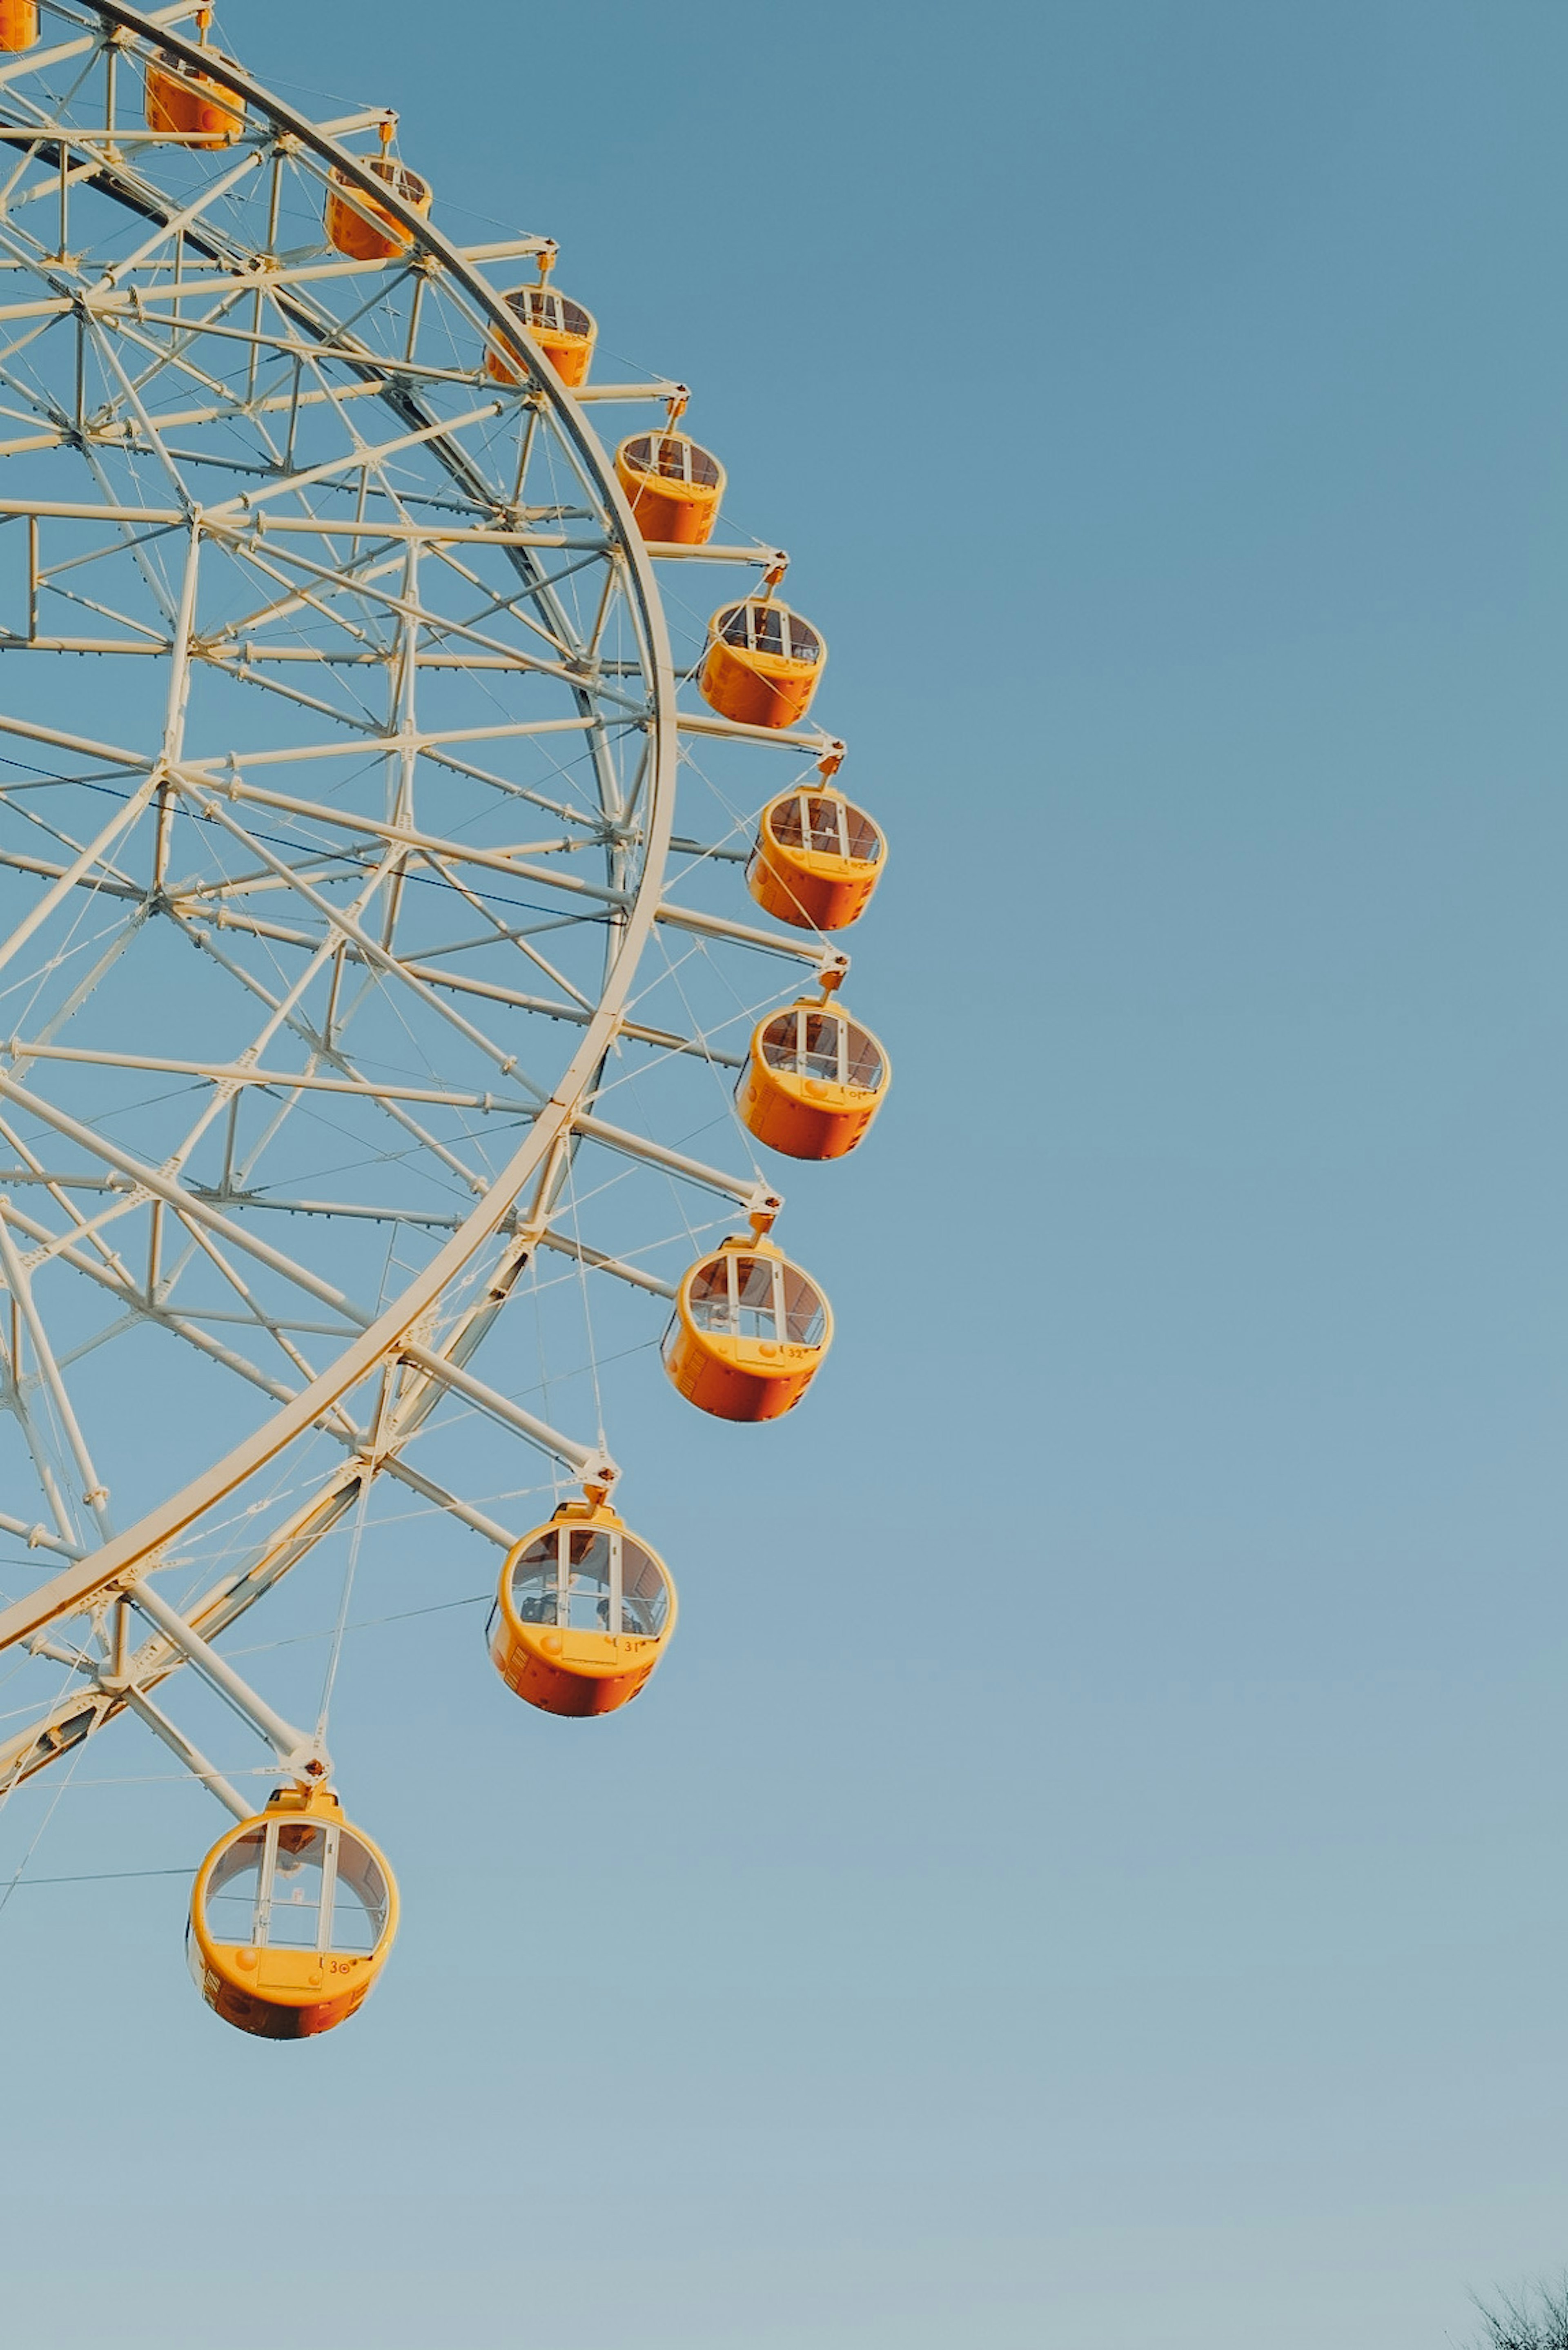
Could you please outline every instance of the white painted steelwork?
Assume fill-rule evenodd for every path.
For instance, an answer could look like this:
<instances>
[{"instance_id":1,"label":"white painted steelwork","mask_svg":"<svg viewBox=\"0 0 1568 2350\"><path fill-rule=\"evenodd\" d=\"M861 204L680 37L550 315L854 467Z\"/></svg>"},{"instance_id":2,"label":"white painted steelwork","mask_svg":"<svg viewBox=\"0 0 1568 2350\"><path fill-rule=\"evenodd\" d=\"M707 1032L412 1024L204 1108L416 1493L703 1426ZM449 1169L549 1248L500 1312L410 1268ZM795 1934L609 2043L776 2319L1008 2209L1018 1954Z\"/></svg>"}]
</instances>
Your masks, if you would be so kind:
<instances>
[{"instance_id":1,"label":"white painted steelwork","mask_svg":"<svg viewBox=\"0 0 1568 2350\"><path fill-rule=\"evenodd\" d=\"M462 245L408 206L348 140L390 137L396 118L373 107L317 125L191 33L195 10L44 0L41 44L0 68L0 1648L68 1669L70 1684L0 1745L0 1795L127 1711L242 1817L248 1804L150 1693L189 1664L296 1771L327 1767L321 1734L296 1731L213 1644L389 1481L446 1528L505 1549L514 1541L504 1465L475 1491L477 1441L602 1492L618 1478L600 1428L575 1433L522 1399L493 1333L509 1299L549 1282L630 1302L670 1298L695 1227L654 1233L625 1204L682 1185L773 1219L781 1204L758 1166L732 1173L691 1152L693 1086L742 1065L759 950L837 976L846 958L821 940L757 924L732 880L748 846L722 793L690 836L674 831L682 737L836 757L844 747L819 729L757 730L681 707L655 563L783 567L774 546L644 545L585 406L686 399L669 379L562 388L492 273L556 251L535 234ZM147 130L138 109L148 59L212 74L244 104L244 130L221 149ZM399 222L407 244L383 262L346 259L322 236L328 176ZM694 1002L721 952L750 974ZM515 389L485 373L492 343L516 364ZM206 1425L228 1430L217 1458L201 1452ZM152 1629L130 1648L130 1604Z\"/></svg>"}]
</instances>

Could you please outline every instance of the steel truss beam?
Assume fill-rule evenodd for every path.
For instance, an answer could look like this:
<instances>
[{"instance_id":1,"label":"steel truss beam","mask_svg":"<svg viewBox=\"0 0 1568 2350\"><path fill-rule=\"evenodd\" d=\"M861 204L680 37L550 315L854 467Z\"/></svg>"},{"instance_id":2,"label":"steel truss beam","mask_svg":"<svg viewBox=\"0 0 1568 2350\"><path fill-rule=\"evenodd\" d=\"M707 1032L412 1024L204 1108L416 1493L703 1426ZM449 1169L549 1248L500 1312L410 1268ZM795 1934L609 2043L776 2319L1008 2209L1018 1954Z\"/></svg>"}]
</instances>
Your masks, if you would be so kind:
<instances>
[{"instance_id":1,"label":"steel truss beam","mask_svg":"<svg viewBox=\"0 0 1568 2350\"><path fill-rule=\"evenodd\" d=\"M3 855L0 860L47 883L42 921L82 889L147 906L152 899L113 862L118 844L152 803L165 809L179 800L220 825L228 808L228 835L258 858L261 873L172 890L157 904L267 1003L310 1050L310 1066L296 1074L265 1065L256 1047L243 1063L213 1064L56 1045L51 1035L12 1044L19 1060L73 1062L202 1078L214 1087L213 1101L265 1088L392 1105L400 1101L527 1118L531 1126L505 1168L466 1214L444 1217L358 1204L251 1197L189 1180L182 1170L189 1142L173 1170L146 1167L131 1152L106 1150L95 1133L88 1145L110 1173L98 1180L109 1199L104 1219L156 1201L151 1220L163 1208L207 1248L244 1299L249 1296L218 1251L219 1243L245 1251L275 1274L325 1301L356 1327L336 1364L313 1376L295 1355L304 1382L295 1388L271 1378L158 1298L151 1266L141 1288L114 1258L99 1263L89 1252L107 1250L93 1220L77 1220L57 1235L13 1208L5 1211L15 1227L90 1278L131 1314L144 1315L266 1390L281 1406L269 1421L226 1459L120 1536L104 1540L89 1555L73 1556L64 1536L39 1533L36 1544L68 1561L40 1592L0 1613L0 1643L42 1635L41 1627L129 1589L159 1633L128 1665L129 1680L92 1665L94 1687L55 1708L45 1722L0 1749L0 1784L36 1768L122 1709L137 1712L239 1817L252 1809L153 1705L146 1690L184 1659L235 1701L222 1675L238 1682L211 1640L337 1523L374 1476L388 1474L494 1543L508 1544L508 1530L442 1488L400 1455L441 1401L454 1397L547 1450L588 1482L610 1482L615 1469L596 1448L567 1439L488 1387L465 1367L535 1250L543 1247L650 1294L670 1297L670 1284L552 1228L546 1219L575 1142L587 1138L750 1206L779 1204L765 1189L606 1124L585 1111L601 1086L607 1055L620 1037L739 1067L742 1057L712 1052L703 1041L635 1023L625 1014L633 978L656 920L728 944L760 945L820 964L820 948L659 902L673 812L676 725L673 678L650 567L656 561L697 559L769 566L780 559L776 550L726 546L702 550L641 546L616 485L571 399L556 389L534 346L477 273L478 260L539 249L544 240L517 240L488 249L452 247L411 214L407 221L416 254L437 264L486 333L511 349L530 375L527 386L447 421L430 422L415 414L421 390L463 380L461 375L345 347L250 335L229 317L166 315L168 290L132 301L130 288L140 265L120 264L111 300L94 305L99 329L120 342L126 401L134 410L157 368L139 373L133 343L160 364L197 375L191 356L202 334L257 352L357 367L366 380L336 395L386 397L406 430L337 460L298 469L193 517L188 505L142 511L106 500L97 508L48 510L12 502L35 532L38 521L99 522L137 538L134 558L149 568L151 532L189 530L192 544L218 542L227 556L257 562L269 541L275 578L320 595L313 609L361 598L397 629L397 643L363 646L322 659L321 693L335 690L335 672L357 693L356 669L385 671L398 691L422 671L480 665L470 654L432 650L443 637L476 649L481 614L462 622L441 615L410 589L393 593L359 573L345 578L290 550L312 537L325 548L351 540L365 565L380 565L384 549L401 548L413 559L492 545L515 566L521 584L516 597L495 604L547 638L548 598L566 574L545 577L544 565L556 555L607 560L606 594L591 634L563 626L556 644L573 647L573 659L551 664L506 650L488 656L496 669L532 670L556 678L579 694L580 715L572 719L439 733L368 732L343 745L255 755L242 763L246 774L223 774L184 754L174 693L161 760L156 765L95 745L91 755L119 759L140 807L87 844L72 844L69 863ZM442 968L428 955L402 955L363 918L348 918L306 879L305 868L268 855L238 818L244 799L306 823L332 827L368 854L382 849L395 866L394 892L412 861L422 860L462 889L455 875L498 870L592 906L604 928L607 975L599 1001L552 1002ZM511 849L479 848L428 832L389 802L386 816L368 821L320 802L266 793L249 780L249 771L271 759L384 755L391 774L416 756L441 760L461 772L536 798L459 761L446 746L560 728L583 733L592 746L605 820L597 824L559 806L556 815L585 830L582 844L608 850L612 879L604 888L524 858L570 853L566 843L527 842ZM304 979L283 1003L260 983L202 933L216 923L317 956L335 944L339 972L354 969L387 993L410 987L422 1005L504 1069L515 1066L482 1031L443 1007L435 991L483 999L580 1026L584 1033L566 1075L547 1096L538 1087L527 1102L443 1086L379 1085L331 1052L333 1014L325 1018L327 1068L314 1057L325 1043L303 1019ZM605 529L460 526L277 514L276 503L300 491L340 492L345 481L369 488L400 456L428 446L463 486L458 435L480 421L513 410L519 401L546 413L608 519ZM323 1429L351 1455L235 1580L226 1581L185 1617L176 1615L144 1578L168 1562L169 1544L312 1428ZM386 1310L370 1313L278 1251L267 1249L224 1211L263 1206L290 1212L399 1217L449 1233L433 1258ZM241 291L300 306L283 312L301 337L317 331L306 307L312 283L379 271L379 265L327 264L316 268L275 270L244 283L215 251L204 271L195 255L202 301L226 307ZM171 615L170 639L149 638L147 650L203 662L210 672L251 680L253 663L318 660L316 649L272 644L236 649L232 660L191 641L194 559L186 566L183 615ZM578 648L596 651L612 595L621 597L642 650L639 665L608 660L587 681L574 663ZM251 106L301 140L322 172L346 161L321 129L297 123L225 59L223 71ZM286 888L322 926L319 936L244 915L233 900L260 888ZM626 820L607 745L611 727L647 727L650 747L644 775L630 786ZM500 1265L484 1280L483 1297L440 1339L431 1327L441 1304L495 1241L503 1246ZM231 412L219 390L216 408L163 412L149 393L138 425L152 452L163 435ZM292 1731L249 1692L250 1707L239 1706L288 1767L301 1767L304 1734ZM43 1187L60 1207L94 1180L78 1174L52 1177L40 1164L18 1170L14 1180ZM100 15L143 38L161 21L171 23L190 11L163 11L158 19L110 4ZM374 1378L381 1384L370 1431L356 1428L348 1408L354 1391ZM664 398L680 387L658 384L592 387L586 400ZM313 386L294 397L267 393L254 408L274 416L313 399ZM649 705L607 681L622 675L648 679ZM253 1326L278 1332L323 1326L265 1316L256 1307ZM27 649L90 645L88 638L38 637L35 626ZM105 150L100 168L131 190L135 176ZM772 741L775 737L695 721L691 729ZM168 243L171 224L164 217L141 249L144 257ZM0 1074L0 1094L24 1107L35 1097ZM535 948L497 922L495 930L551 971ZM169 46L188 63L200 62L201 50L171 36ZM293 696L348 724L358 723L303 692ZM0 1528L32 1540L25 1521L0 1519ZM62 567L41 577L55 594L67 573ZM828 739L797 733L793 742L815 751ZM176 216L201 230L201 203ZM530 1217L520 1221L519 1201L534 1186ZM70 1131L39 1104L38 1114L62 1135ZM403 1121L431 1150L442 1148L405 1118ZM184 454L165 452L175 481ZM551 970L552 981L576 994L573 983ZM535 600L540 620L514 609ZM236 157L232 178L254 165ZM449 1151L448 1165L474 1181ZM85 1702L92 1718L77 1732ZM140 869L126 852L121 859L132 873ZM34 739L69 743L46 732Z\"/></svg>"},{"instance_id":2,"label":"steel truss beam","mask_svg":"<svg viewBox=\"0 0 1568 2350\"><path fill-rule=\"evenodd\" d=\"M592 1083L618 1029L627 988L651 925L670 828L674 759L672 678L650 568L618 493L567 400L558 396L530 342L461 255L421 224L412 231L421 248L431 253L495 338L514 347L534 380L533 398L551 412L556 435L569 448L611 517L611 535L620 550L617 562L634 622L652 659L654 751L644 853L635 884L603 900L615 913L610 971L599 1005L589 1015L566 1081L539 1104L539 1115L504 1172L423 1272L347 1349L337 1364L316 1378L226 1462L88 1560L72 1563L72 1588L57 1587L21 1604L25 1612L40 1623L77 1607L130 1569L136 1560L157 1556L163 1544L299 1434L323 1419L324 1410L379 1365L397 1360L412 1367L433 1399L455 1387L466 1400L500 1413L512 1424L535 1435L540 1426L466 1373L454 1380L447 1357L412 1335L433 1302L449 1289L457 1273L504 1223L520 1190L569 1131L569 1110ZM501 402L489 400L462 415L432 423L417 423L346 458L295 469L278 485L246 492L219 509L216 519L249 517L283 495L352 474L359 479L425 442L450 449L466 425L500 412ZM128 813L123 811L57 875L47 876L42 920L90 876L99 887L127 888L127 878L109 869L111 848L158 791L173 780L167 768L155 775L143 766L140 805ZM187 1221L257 1255L254 1236L244 1236L185 1184L172 1184L148 1169L154 1180L145 1188ZM306 124L292 120L234 68L232 79L250 104L303 140L323 166L346 169L352 184L358 168ZM578 534L518 531L505 535L511 554L547 553L549 541L564 548ZM348 940L362 960L379 963L383 975L408 983L392 957L378 956L378 941L366 934ZM150 23L132 11L108 5L102 13L135 35ZM584 1470L607 1467L586 1446L557 1448ZM341 937L344 929L337 908L318 904L312 910ZM339 1312L350 1303L330 1284L315 1283L315 1294L326 1296ZM273 1267L290 1278L307 1272L268 1250ZM176 787L201 793L212 807L212 796L192 775L179 774ZM105 522L145 531L147 523L104 514ZM0 1626L0 1644L17 1636L10 1613ZM264 514L269 536L275 524L299 518ZM462 1030L482 1048L489 1043L465 1021ZM140 1168L118 1166L140 1188ZM473 539L501 542L500 533L474 531ZM289 871L277 877L297 891L300 878ZM437 616L424 614L425 625L451 627ZM186 62L197 63L200 52L186 44ZM103 758L109 746L92 745L89 755ZM458 860L466 854L461 844L448 845ZM420 536L432 544L438 535L425 530ZM171 36L168 43L181 55L181 43ZM19 1087L9 1097L18 1100L27 1090ZM167 237L167 224L158 224L157 234ZM116 1154L112 1165L135 1154ZM80 1243L66 1242L80 1256Z\"/></svg>"}]
</instances>

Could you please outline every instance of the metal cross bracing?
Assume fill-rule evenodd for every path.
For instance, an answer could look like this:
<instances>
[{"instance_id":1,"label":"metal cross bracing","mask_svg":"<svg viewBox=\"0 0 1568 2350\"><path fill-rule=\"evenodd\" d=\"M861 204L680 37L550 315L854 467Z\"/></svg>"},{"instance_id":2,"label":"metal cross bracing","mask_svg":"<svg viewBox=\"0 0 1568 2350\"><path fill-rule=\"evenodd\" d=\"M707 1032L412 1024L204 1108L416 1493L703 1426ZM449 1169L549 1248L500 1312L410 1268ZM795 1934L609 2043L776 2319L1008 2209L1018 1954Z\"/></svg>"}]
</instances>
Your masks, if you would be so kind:
<instances>
[{"instance_id":1,"label":"metal cross bracing","mask_svg":"<svg viewBox=\"0 0 1568 2350\"><path fill-rule=\"evenodd\" d=\"M646 546L583 406L662 400L680 387L655 378L564 390L499 295L550 241L529 235L461 247L389 193L362 159L394 119L378 108L317 125L267 94L225 53L221 76L245 103L243 134L216 150L147 131L140 99L150 55L209 64L182 10L46 3L41 44L0 67L0 1645L54 1692L0 1739L0 1795L130 1711L233 1807L242 1798L153 1697L190 1665L288 1760L314 1751L212 1645L383 1492L429 1513L438 1546L506 1546L541 1509L529 1483L612 1482L597 1376L605 1354L655 1345L674 1282L708 1237L772 1194L729 1104L753 1020L842 957L819 938L759 919L739 879L758 804L834 746L818 730L741 727L680 701L702 642L691 561L782 568L773 546ZM409 244L387 261L349 261L324 241L323 203L331 175L401 219ZM537 1358L487 1340L526 1295ZM673 651L656 564L680 563Z\"/></svg>"}]
</instances>

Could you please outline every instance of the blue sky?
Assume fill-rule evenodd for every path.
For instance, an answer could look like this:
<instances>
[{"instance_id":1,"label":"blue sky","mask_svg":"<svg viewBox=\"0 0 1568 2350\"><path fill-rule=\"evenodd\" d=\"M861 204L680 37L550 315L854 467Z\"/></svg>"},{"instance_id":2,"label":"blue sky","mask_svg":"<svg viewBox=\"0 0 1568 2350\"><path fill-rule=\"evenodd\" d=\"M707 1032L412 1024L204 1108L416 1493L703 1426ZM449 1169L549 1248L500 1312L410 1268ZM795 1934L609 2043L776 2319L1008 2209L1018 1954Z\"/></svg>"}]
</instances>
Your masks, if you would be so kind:
<instances>
[{"instance_id":1,"label":"blue sky","mask_svg":"<svg viewBox=\"0 0 1568 2350\"><path fill-rule=\"evenodd\" d=\"M888 885L854 940L853 1005L890 1044L898 1083L873 1142L849 1164L792 1180L789 1240L833 1294L840 1336L809 1406L771 1430L700 1422L645 1365L621 1393L616 1444L683 1598L671 1657L629 1715L582 1727L524 1715L493 1679L466 1615L367 1634L345 1659L334 1742L404 1886L405 1929L375 2002L331 2041L279 2050L222 2031L187 1983L179 1879L29 1890L0 1917L7 2047L0 2236L10 2328L31 2345L414 2350L481 2339L541 2350L1411 2350L1468 2338L1469 2295L1568 2261L1562 1766L1564 1042L1563 91L1568 19L1545 5L1159 5L515 8L238 3L223 35L283 90L389 101L449 226L545 229L612 353L694 385L693 425L726 462L735 521L792 549L791 594L833 646L820 713L852 742L854 786L891 834ZM62 1854L193 1862L222 1817L192 1789L73 1788L57 1822ZM143 1767L128 1733L103 1771Z\"/></svg>"}]
</instances>

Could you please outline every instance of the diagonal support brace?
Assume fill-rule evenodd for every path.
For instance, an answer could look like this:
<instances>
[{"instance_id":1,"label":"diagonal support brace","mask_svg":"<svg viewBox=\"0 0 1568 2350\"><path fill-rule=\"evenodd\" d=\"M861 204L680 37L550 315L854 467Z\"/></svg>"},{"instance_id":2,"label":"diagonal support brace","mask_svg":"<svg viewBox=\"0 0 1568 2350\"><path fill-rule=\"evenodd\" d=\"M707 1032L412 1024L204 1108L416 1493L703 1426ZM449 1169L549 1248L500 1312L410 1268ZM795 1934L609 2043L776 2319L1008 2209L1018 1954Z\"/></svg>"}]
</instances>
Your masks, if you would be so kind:
<instances>
[{"instance_id":1,"label":"diagonal support brace","mask_svg":"<svg viewBox=\"0 0 1568 2350\"><path fill-rule=\"evenodd\" d=\"M282 1767L317 1780L330 1775L330 1761L317 1738L295 1727L274 1711L144 1578L132 1585L127 1596L156 1629L164 1635L220 1695L271 1744Z\"/></svg>"},{"instance_id":2,"label":"diagonal support brace","mask_svg":"<svg viewBox=\"0 0 1568 2350\"><path fill-rule=\"evenodd\" d=\"M260 1806L247 1800L204 1756L151 1700L129 1686L123 1692L127 1705L175 1754L193 1776L203 1783L237 1820L244 1821L254 1817Z\"/></svg>"}]
</instances>

